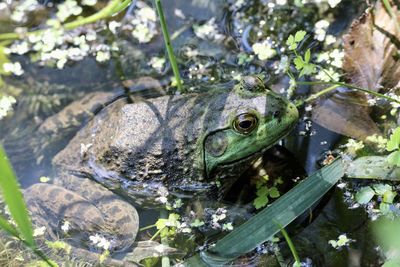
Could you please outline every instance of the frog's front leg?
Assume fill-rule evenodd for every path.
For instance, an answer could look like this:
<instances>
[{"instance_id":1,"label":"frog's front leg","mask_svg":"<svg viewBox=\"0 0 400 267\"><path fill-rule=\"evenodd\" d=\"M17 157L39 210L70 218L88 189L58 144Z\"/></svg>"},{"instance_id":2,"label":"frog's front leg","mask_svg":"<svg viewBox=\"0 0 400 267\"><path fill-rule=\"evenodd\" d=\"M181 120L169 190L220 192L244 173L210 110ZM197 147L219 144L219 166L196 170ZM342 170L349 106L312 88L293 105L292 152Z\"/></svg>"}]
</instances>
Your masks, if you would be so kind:
<instances>
[{"instance_id":1,"label":"frog's front leg","mask_svg":"<svg viewBox=\"0 0 400 267\"><path fill-rule=\"evenodd\" d=\"M65 180L70 182L66 187L61 184L36 184L31 186L24 192L28 207L32 215L33 220L35 224L47 226L49 235L53 238L59 238L59 236L67 235L71 237L75 244L91 244L90 237L98 235L109 241L111 245L110 250L115 251L123 250L131 246L135 239L138 229L139 221L136 209L131 205L121 199L110 191L98 184L92 181L72 176ZM69 224L71 228L66 234L65 221Z\"/></svg>"}]
</instances>

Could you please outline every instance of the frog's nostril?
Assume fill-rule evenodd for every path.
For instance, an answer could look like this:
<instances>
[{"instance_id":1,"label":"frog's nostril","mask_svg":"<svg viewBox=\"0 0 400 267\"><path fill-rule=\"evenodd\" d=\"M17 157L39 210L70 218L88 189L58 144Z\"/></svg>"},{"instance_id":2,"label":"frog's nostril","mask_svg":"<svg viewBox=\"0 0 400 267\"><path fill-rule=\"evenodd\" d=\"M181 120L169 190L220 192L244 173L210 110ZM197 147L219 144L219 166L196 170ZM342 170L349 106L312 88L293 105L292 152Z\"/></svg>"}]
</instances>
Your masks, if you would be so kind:
<instances>
[{"instance_id":1,"label":"frog's nostril","mask_svg":"<svg viewBox=\"0 0 400 267\"><path fill-rule=\"evenodd\" d=\"M273 113L273 117L276 118L280 115L280 111L276 111Z\"/></svg>"}]
</instances>

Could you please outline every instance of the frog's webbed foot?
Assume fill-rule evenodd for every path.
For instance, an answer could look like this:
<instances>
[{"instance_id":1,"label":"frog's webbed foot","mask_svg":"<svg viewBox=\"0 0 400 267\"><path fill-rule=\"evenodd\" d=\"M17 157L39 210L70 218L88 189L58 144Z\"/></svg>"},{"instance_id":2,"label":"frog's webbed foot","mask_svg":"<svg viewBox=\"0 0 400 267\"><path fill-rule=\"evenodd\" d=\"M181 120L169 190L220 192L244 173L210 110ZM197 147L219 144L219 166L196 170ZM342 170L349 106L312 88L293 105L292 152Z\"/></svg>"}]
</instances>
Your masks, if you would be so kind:
<instances>
[{"instance_id":1,"label":"frog's webbed foot","mask_svg":"<svg viewBox=\"0 0 400 267\"><path fill-rule=\"evenodd\" d=\"M53 239L63 237L68 238L76 247L84 244L86 248L99 249L99 242L109 242L107 246L110 251L118 251L126 249L132 245L137 234L139 221L135 208L112 194L106 195L102 200L95 203L91 200L76 193L60 186L48 184L35 184L28 188L24 192L28 207L32 215L33 222L39 226L46 226L48 236Z\"/></svg>"}]
</instances>

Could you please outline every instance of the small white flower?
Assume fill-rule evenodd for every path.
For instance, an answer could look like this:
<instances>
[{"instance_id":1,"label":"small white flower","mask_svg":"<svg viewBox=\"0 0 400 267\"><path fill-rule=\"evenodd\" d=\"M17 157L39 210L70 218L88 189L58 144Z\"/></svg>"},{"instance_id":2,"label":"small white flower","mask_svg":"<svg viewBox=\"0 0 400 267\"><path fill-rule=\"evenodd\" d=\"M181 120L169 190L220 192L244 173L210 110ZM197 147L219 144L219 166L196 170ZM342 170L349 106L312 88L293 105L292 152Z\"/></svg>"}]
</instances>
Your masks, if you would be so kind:
<instances>
[{"instance_id":1,"label":"small white flower","mask_svg":"<svg viewBox=\"0 0 400 267\"><path fill-rule=\"evenodd\" d=\"M64 233L68 233L69 229L70 231L70 226L71 226L69 221L64 221L63 226L62 224L61 229Z\"/></svg>"},{"instance_id":2,"label":"small white flower","mask_svg":"<svg viewBox=\"0 0 400 267\"><path fill-rule=\"evenodd\" d=\"M0 99L0 119L1 119L6 116L8 112L12 110L12 105L16 103L16 99L12 96L1 96Z\"/></svg>"},{"instance_id":3,"label":"small white flower","mask_svg":"<svg viewBox=\"0 0 400 267\"><path fill-rule=\"evenodd\" d=\"M355 240L353 240L348 238L346 234L341 234L340 236L339 234L338 240L329 240L328 243L334 248L338 249L342 247L347 246L352 242Z\"/></svg>"},{"instance_id":4,"label":"small white flower","mask_svg":"<svg viewBox=\"0 0 400 267\"><path fill-rule=\"evenodd\" d=\"M109 22L108 26L110 30L113 34L116 34L117 30L117 27L118 29L121 25L121 23L113 20L114 21Z\"/></svg>"},{"instance_id":5,"label":"small white flower","mask_svg":"<svg viewBox=\"0 0 400 267\"><path fill-rule=\"evenodd\" d=\"M97 2L97 0L83 0L81 1L82 5L91 6L95 5Z\"/></svg>"},{"instance_id":6,"label":"small white flower","mask_svg":"<svg viewBox=\"0 0 400 267\"><path fill-rule=\"evenodd\" d=\"M5 72L9 72L17 76L19 76L23 74L24 72L20 63L18 62L10 63L12 62L5 62L2 67Z\"/></svg>"},{"instance_id":7,"label":"small white flower","mask_svg":"<svg viewBox=\"0 0 400 267\"><path fill-rule=\"evenodd\" d=\"M222 227L222 230L228 231L232 231L233 230L233 226L231 222L227 223L224 223Z\"/></svg>"},{"instance_id":8,"label":"small white flower","mask_svg":"<svg viewBox=\"0 0 400 267\"><path fill-rule=\"evenodd\" d=\"M33 234L34 237L43 236L45 234L46 228L45 226L41 226L43 227L36 228L34 229Z\"/></svg>"},{"instance_id":9,"label":"small white flower","mask_svg":"<svg viewBox=\"0 0 400 267\"><path fill-rule=\"evenodd\" d=\"M152 57L150 60L149 65L153 68L159 72L161 72L163 68L166 61L165 57Z\"/></svg>"},{"instance_id":10,"label":"small white flower","mask_svg":"<svg viewBox=\"0 0 400 267\"><path fill-rule=\"evenodd\" d=\"M260 43L260 42L252 45L252 48L254 52L258 57L261 60L266 60L273 57L276 53L275 49L273 49L271 45L267 42L264 42Z\"/></svg>"},{"instance_id":11,"label":"small white flower","mask_svg":"<svg viewBox=\"0 0 400 267\"><path fill-rule=\"evenodd\" d=\"M328 0L328 3L331 8L333 8L337 6L341 1L342 0Z\"/></svg>"},{"instance_id":12,"label":"small white flower","mask_svg":"<svg viewBox=\"0 0 400 267\"><path fill-rule=\"evenodd\" d=\"M332 35L327 35L325 40L325 44L328 45L334 44L336 41L336 37Z\"/></svg>"},{"instance_id":13,"label":"small white flower","mask_svg":"<svg viewBox=\"0 0 400 267\"><path fill-rule=\"evenodd\" d=\"M104 62L109 60L111 56L110 52L108 51L98 51L96 55L96 61L100 62Z\"/></svg>"},{"instance_id":14,"label":"small white flower","mask_svg":"<svg viewBox=\"0 0 400 267\"><path fill-rule=\"evenodd\" d=\"M215 21L215 18L212 18L204 24L202 25L198 25L194 27L194 32L197 37L201 39L210 40L221 41L224 37L224 35L219 32L218 27Z\"/></svg>"}]
</instances>

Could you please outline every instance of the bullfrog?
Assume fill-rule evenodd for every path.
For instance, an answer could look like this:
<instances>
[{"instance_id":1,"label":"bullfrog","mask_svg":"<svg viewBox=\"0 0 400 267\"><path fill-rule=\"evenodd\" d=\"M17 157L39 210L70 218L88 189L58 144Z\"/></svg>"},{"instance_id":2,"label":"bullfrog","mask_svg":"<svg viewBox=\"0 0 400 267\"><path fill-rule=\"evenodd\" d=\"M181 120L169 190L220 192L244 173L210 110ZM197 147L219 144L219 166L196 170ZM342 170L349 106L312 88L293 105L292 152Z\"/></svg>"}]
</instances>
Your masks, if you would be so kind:
<instances>
[{"instance_id":1,"label":"bullfrog","mask_svg":"<svg viewBox=\"0 0 400 267\"><path fill-rule=\"evenodd\" d=\"M24 194L33 219L37 225L45 225L51 237L57 238L62 233L67 221L71 232L82 234L82 240L88 240L94 232L110 241L109 251L125 250L132 245L138 232L139 216L134 206L145 207L160 207L170 195L189 200L194 197L220 198L251 163L261 156L263 152L289 133L297 122L298 112L295 106L284 98L266 88L262 79L257 76L246 76L230 90L215 89L202 93L190 93L179 95L166 95L150 99L144 99L131 103L123 99L111 101L101 106L100 111L83 126L59 153L52 160L56 173L52 183L41 183L35 184L26 189ZM52 129L57 132L57 126L64 127L56 115L47 121L41 129ZM93 100L99 101L93 95L80 102L82 110L88 102L93 108ZM81 114L75 107L67 107L63 114ZM106 101L106 95L99 98Z\"/></svg>"}]
</instances>

